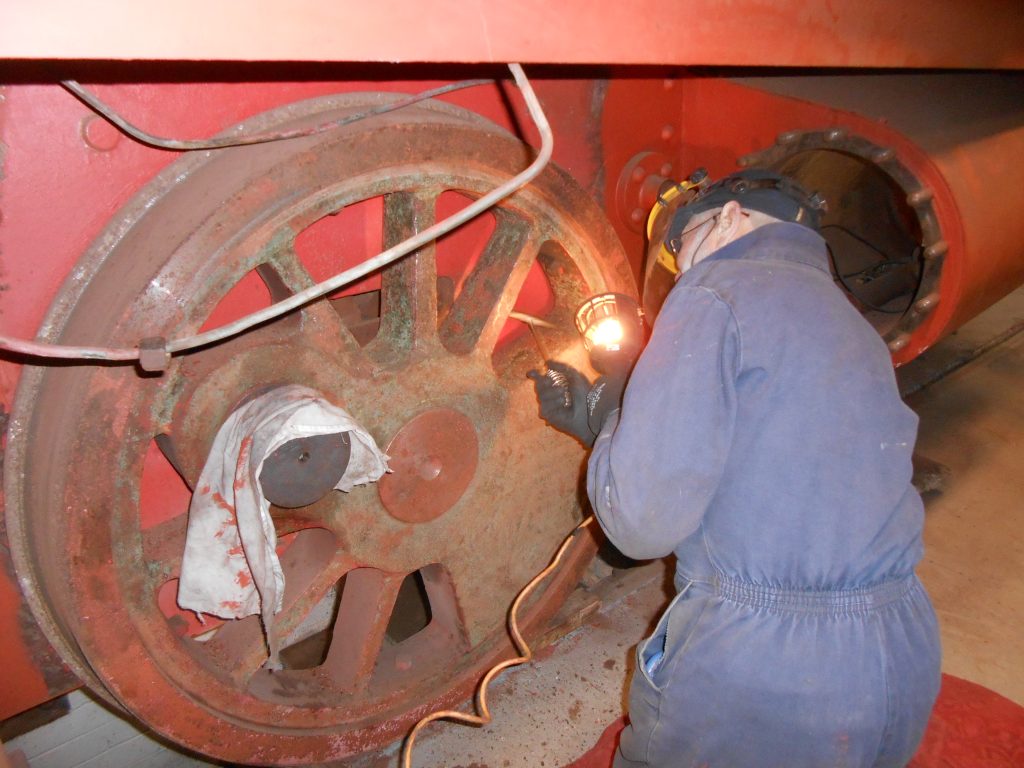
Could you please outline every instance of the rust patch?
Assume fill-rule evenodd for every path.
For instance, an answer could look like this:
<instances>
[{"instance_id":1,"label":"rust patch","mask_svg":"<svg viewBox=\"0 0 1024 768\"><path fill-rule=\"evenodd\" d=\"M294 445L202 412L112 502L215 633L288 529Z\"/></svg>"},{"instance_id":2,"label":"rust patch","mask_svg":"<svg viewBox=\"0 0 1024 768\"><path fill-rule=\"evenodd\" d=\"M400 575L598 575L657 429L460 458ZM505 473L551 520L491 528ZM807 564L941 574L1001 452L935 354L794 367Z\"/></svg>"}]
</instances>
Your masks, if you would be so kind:
<instances>
[{"instance_id":1,"label":"rust patch","mask_svg":"<svg viewBox=\"0 0 1024 768\"><path fill-rule=\"evenodd\" d=\"M237 462L237 466L240 467L247 465L250 461L253 438L250 434L244 437L240 446ZM247 475L236 470L235 481L234 479L233 487L236 492L244 488L247 483Z\"/></svg>"},{"instance_id":2,"label":"rust patch","mask_svg":"<svg viewBox=\"0 0 1024 768\"><path fill-rule=\"evenodd\" d=\"M581 715L583 703L581 700L577 699L569 709L568 714L571 721L578 721Z\"/></svg>"},{"instance_id":3,"label":"rust patch","mask_svg":"<svg viewBox=\"0 0 1024 768\"><path fill-rule=\"evenodd\" d=\"M229 504L219 492L214 492L211 497L216 505L228 513L230 517L226 524L236 525L235 509L233 505Z\"/></svg>"}]
</instances>

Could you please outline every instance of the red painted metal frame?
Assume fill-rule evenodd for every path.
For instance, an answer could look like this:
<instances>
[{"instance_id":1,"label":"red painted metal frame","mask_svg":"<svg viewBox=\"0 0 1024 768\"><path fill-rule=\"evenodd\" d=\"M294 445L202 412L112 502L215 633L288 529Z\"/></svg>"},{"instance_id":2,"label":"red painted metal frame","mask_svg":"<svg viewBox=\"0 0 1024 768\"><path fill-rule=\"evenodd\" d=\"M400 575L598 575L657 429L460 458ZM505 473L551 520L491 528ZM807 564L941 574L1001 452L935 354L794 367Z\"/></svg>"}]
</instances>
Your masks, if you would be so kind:
<instances>
[{"instance_id":1,"label":"red painted metal frame","mask_svg":"<svg viewBox=\"0 0 1024 768\"><path fill-rule=\"evenodd\" d=\"M0 36L0 56L12 58L312 61L469 62L519 62L785 66L1018 68L1024 66L1024 16L1015 0L975 0L971 2L912 0L896 3L879 0L689 0L684 4L653 0L622 0L600 3L584 0L485 0L481 2L388 0L373 3L309 0L281 3L262 0L240 4L184 0L170 5L152 0L117 3L115 8L66 0L39 0L33 3L8 3Z\"/></svg>"},{"instance_id":2,"label":"red painted metal frame","mask_svg":"<svg viewBox=\"0 0 1024 768\"><path fill-rule=\"evenodd\" d=\"M556 132L555 160L597 197L603 197L607 213L639 272L643 241L615 205L620 172L641 151L667 156L677 177L702 164L716 176L733 170L739 157L771 145L781 131L842 126L899 153L903 162L935 192L934 205L949 246L939 308L926 319L896 361L908 360L1024 279L1021 261L1002 256L1024 233L990 224L1015 206L1018 198L1008 195L993 209L982 202L980 174L1011 173L1006 153L1020 141L1020 127L990 136L972 157L956 146L920 145L883 120L838 107L789 98L710 77L657 77L651 69L614 72L590 69L539 77L536 85ZM0 329L13 336L32 337L62 280L113 214L177 154L143 147L112 130L56 84L23 84L0 89L0 137L3 167L0 179ZM152 132L178 137L198 137L218 132L248 116L287 102L343 91L417 91L465 74L433 71L413 83L391 80L381 72L340 82L174 82L173 70L144 84L90 86L117 109ZM0 654L6 671L0 684L0 719L32 706L74 684L38 641L9 571L0 572ZM949 66L986 61L993 66L1024 66L1021 60L1001 56L1000 37L989 38L988 59L972 46L986 30L983 17L979 29L953 57L924 46L919 60L862 53L839 61L813 49L803 60L818 63L944 63ZM447 98L510 128L529 123L520 107L510 113L506 95L496 86ZM8 410L21 367L0 361L0 403ZM0 31L0 53L10 54L8 43L19 20ZM37 55L58 55L31 34L26 39ZM611 47L606 60L627 60L638 51ZM587 13L587 24L610 23L615 16ZM581 60L582 49L569 46L559 60ZM1006 14L1005 29L1012 34L1020 14ZM534 58L551 58L542 38ZM201 48L178 49L178 57L197 56ZM646 2L623 6L652 12ZM259 58L272 58L280 48L270 47ZM113 47L107 56L127 55L124 48ZM465 59L472 47L451 48ZM940 10L938 18L948 21L954 10ZM416 70L402 70L402 76L417 77ZM76 6L71 19L85 12ZM821 38L834 45L834 35Z\"/></svg>"}]
</instances>

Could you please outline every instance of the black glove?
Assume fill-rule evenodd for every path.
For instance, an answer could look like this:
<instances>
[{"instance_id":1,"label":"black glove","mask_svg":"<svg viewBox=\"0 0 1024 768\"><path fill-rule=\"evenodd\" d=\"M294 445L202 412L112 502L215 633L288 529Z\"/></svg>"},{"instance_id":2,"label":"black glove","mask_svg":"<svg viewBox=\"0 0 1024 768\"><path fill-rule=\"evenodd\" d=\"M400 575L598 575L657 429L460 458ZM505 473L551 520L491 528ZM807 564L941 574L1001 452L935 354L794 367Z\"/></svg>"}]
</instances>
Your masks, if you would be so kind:
<instances>
[{"instance_id":1,"label":"black glove","mask_svg":"<svg viewBox=\"0 0 1024 768\"><path fill-rule=\"evenodd\" d=\"M526 374L533 380L540 407L540 416L552 427L575 437L586 447L592 446L596 436L589 426L588 395L591 388L588 379L580 372L567 364L550 360L545 362L548 370L544 373L533 369Z\"/></svg>"},{"instance_id":2,"label":"black glove","mask_svg":"<svg viewBox=\"0 0 1024 768\"><path fill-rule=\"evenodd\" d=\"M591 444L603 427L605 421L610 414L621 407L622 398L628 375L626 369L616 373L603 376L596 381L587 394L588 427L594 435Z\"/></svg>"}]
</instances>

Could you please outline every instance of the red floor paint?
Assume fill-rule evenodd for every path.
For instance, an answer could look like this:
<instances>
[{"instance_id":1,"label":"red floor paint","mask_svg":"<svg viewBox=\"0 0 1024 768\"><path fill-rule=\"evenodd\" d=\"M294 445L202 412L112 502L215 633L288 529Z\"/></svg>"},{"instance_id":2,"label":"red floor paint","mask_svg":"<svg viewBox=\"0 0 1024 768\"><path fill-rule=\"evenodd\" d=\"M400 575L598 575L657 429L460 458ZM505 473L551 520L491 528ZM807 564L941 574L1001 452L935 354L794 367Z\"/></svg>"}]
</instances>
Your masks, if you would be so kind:
<instances>
[{"instance_id":1,"label":"red floor paint","mask_svg":"<svg viewBox=\"0 0 1024 768\"><path fill-rule=\"evenodd\" d=\"M977 684L948 675L943 675L941 690L920 749L907 768L1024 768L1024 708L1017 704ZM621 717L608 727L593 748L566 768L610 768L613 755L626 719Z\"/></svg>"}]
</instances>

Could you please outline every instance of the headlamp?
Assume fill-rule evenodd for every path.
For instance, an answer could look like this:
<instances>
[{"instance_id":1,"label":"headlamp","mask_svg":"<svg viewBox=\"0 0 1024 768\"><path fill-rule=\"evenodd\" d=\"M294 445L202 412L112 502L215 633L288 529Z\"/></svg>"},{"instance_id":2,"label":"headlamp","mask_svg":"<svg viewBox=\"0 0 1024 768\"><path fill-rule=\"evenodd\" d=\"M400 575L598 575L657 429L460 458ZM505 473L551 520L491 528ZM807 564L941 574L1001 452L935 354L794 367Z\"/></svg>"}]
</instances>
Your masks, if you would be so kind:
<instances>
[{"instance_id":1,"label":"headlamp","mask_svg":"<svg viewBox=\"0 0 1024 768\"><path fill-rule=\"evenodd\" d=\"M627 295L616 293L607 293L594 296L582 304L576 312L575 323L595 368L606 372L620 360L631 363L639 352L643 339L643 315L637 302Z\"/></svg>"}]
</instances>

